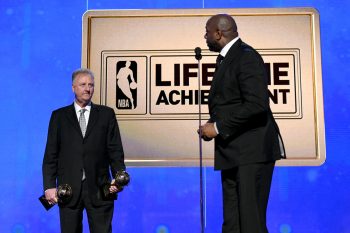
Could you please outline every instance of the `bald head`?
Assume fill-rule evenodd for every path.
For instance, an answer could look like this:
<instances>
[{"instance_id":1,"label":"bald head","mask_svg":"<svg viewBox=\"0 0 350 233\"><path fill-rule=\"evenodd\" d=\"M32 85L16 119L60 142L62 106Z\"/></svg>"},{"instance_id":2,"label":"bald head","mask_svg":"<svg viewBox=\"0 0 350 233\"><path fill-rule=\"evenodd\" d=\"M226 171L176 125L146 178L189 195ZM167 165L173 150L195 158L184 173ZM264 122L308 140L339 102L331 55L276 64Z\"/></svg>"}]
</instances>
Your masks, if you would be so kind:
<instances>
[{"instance_id":1,"label":"bald head","mask_svg":"<svg viewBox=\"0 0 350 233\"><path fill-rule=\"evenodd\" d=\"M236 23L230 15L224 14L213 15L207 22L206 27L206 33L205 37L207 41L208 46L211 51L219 52L225 45L238 36L237 27Z\"/></svg>"},{"instance_id":2,"label":"bald head","mask_svg":"<svg viewBox=\"0 0 350 233\"><path fill-rule=\"evenodd\" d=\"M213 16L208 20L208 24L210 24L217 28L217 30L218 30L222 31L225 36L230 37L230 36L234 38L235 37L237 36L237 26L234 20L230 15L224 14L219 14L214 16Z\"/></svg>"}]
</instances>

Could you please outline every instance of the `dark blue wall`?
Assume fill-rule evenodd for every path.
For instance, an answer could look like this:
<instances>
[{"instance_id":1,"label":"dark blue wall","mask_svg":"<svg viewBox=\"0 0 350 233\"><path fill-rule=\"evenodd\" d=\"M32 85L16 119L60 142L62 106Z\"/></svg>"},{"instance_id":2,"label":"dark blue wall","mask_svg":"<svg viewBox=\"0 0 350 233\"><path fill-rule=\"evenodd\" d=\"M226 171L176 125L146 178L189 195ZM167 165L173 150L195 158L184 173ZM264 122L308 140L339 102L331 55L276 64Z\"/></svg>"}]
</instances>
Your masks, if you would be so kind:
<instances>
[{"instance_id":1,"label":"dark blue wall","mask_svg":"<svg viewBox=\"0 0 350 233\"><path fill-rule=\"evenodd\" d=\"M349 1L327 0L254 0L246 1L224 0L173 0L97 1L93 0L87 1L2 0L0 4L0 70L1 78L0 97L1 103L0 146L1 150L0 181L0 232L22 233L27 232L59 232L58 207L46 212L37 200L42 191L41 165L46 138L48 122L52 110L71 103L73 99L70 77L72 70L80 67L81 55L81 16L88 9L125 9L210 8L283 7L315 7L320 13L325 116L326 126L327 158L326 163L320 167L277 167L274 177L268 214L270 233L350 233L349 195L350 173L349 145L350 141L349 104L350 98L349 89L350 39ZM123 233L173 233L200 232L198 168L133 168L129 169L134 181L120 197L116 204L113 226L114 232ZM207 199L206 232L215 233L220 232L222 214L220 176L210 168L205 169ZM88 232L85 220L85 232Z\"/></svg>"}]
</instances>

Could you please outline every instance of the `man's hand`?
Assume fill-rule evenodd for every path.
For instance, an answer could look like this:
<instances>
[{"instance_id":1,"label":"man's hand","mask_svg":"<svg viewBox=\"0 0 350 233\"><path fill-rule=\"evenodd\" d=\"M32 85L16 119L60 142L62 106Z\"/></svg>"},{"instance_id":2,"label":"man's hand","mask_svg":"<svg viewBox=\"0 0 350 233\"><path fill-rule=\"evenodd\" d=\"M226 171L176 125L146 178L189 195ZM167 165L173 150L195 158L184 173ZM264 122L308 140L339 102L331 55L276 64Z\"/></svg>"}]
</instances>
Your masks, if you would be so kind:
<instances>
[{"instance_id":1,"label":"man's hand","mask_svg":"<svg viewBox=\"0 0 350 233\"><path fill-rule=\"evenodd\" d=\"M113 184L115 184L115 180L114 178L111 182L111 184L109 190L109 191L111 194L116 193L122 191L118 189L116 185Z\"/></svg>"},{"instance_id":2,"label":"man's hand","mask_svg":"<svg viewBox=\"0 0 350 233\"><path fill-rule=\"evenodd\" d=\"M58 200L57 197L57 193L56 188L53 188L45 190L45 199L47 200L50 205L52 205L56 204Z\"/></svg>"},{"instance_id":3,"label":"man's hand","mask_svg":"<svg viewBox=\"0 0 350 233\"><path fill-rule=\"evenodd\" d=\"M206 141L210 141L211 139L216 137L217 135L214 125L214 123L207 123L201 126L200 127L198 131L198 133L201 133L202 138Z\"/></svg>"}]
</instances>

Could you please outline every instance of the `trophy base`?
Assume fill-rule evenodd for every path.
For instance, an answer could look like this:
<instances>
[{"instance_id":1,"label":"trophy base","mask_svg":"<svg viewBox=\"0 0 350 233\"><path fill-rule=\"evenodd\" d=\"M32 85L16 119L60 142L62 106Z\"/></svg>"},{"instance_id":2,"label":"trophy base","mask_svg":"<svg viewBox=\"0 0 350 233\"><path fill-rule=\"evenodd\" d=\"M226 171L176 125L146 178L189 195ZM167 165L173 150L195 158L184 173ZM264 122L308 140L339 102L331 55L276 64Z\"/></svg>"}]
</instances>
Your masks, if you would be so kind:
<instances>
[{"instance_id":1,"label":"trophy base","mask_svg":"<svg viewBox=\"0 0 350 233\"><path fill-rule=\"evenodd\" d=\"M45 195L43 195L39 197L39 200L44 207L47 211L53 207L55 205L48 204L50 203L46 200Z\"/></svg>"}]
</instances>

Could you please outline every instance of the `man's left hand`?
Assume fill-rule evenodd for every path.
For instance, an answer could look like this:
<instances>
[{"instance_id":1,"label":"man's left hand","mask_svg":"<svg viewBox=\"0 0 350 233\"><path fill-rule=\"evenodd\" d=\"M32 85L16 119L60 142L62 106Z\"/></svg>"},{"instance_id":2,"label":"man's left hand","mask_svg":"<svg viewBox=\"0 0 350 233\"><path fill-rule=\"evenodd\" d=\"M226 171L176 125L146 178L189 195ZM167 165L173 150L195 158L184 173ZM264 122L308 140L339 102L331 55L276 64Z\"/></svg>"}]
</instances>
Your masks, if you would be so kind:
<instances>
[{"instance_id":1,"label":"man's left hand","mask_svg":"<svg viewBox=\"0 0 350 233\"><path fill-rule=\"evenodd\" d=\"M216 137L217 135L214 125L214 123L207 123L205 124L201 126L200 125L199 131L201 132L202 138L207 139L211 139Z\"/></svg>"},{"instance_id":2,"label":"man's left hand","mask_svg":"<svg viewBox=\"0 0 350 233\"><path fill-rule=\"evenodd\" d=\"M118 189L116 185L113 184L115 184L115 180L113 179L109 188L109 191L111 194L116 193L120 191L122 191Z\"/></svg>"}]
</instances>

